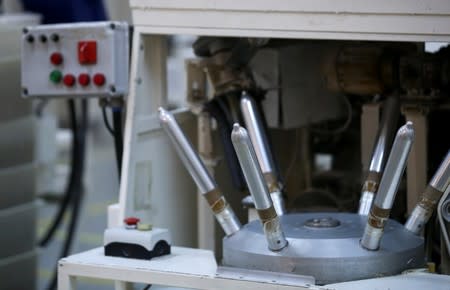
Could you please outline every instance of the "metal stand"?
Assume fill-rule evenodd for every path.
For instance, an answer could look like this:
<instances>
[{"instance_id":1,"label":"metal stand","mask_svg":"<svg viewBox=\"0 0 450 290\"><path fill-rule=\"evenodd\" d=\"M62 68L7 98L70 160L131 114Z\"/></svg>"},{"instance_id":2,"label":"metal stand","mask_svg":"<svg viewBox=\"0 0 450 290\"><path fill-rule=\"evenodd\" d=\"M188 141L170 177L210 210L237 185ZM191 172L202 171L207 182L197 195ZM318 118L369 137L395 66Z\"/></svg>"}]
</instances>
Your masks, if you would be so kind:
<instances>
[{"instance_id":1,"label":"metal stand","mask_svg":"<svg viewBox=\"0 0 450 290\"><path fill-rule=\"evenodd\" d=\"M237 271L233 268L218 267L212 251L176 247L172 247L172 255L157 258L147 261L104 256L102 247L61 259L58 265L58 290L75 290L77 277L87 277L120 281L115 284L127 289L127 282L178 287L185 287L208 290L213 289L256 289L267 290L271 289L290 290L309 289L314 280L308 277L287 274L271 273L241 269ZM326 289L319 287L314 287L314 289Z\"/></svg>"}]
</instances>

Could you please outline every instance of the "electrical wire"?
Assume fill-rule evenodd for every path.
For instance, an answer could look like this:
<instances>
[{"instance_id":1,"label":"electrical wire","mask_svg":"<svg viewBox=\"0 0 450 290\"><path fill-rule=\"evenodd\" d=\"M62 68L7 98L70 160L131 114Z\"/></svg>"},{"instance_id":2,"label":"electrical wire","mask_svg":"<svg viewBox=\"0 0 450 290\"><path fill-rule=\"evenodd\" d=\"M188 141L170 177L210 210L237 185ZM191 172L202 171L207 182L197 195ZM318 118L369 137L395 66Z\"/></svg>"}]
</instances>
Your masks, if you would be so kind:
<instances>
[{"instance_id":1,"label":"electrical wire","mask_svg":"<svg viewBox=\"0 0 450 290\"><path fill-rule=\"evenodd\" d=\"M63 199L50 227L48 229L39 242L39 247L45 247L52 239L57 229L60 225L66 212L74 192L75 188L77 170L78 154L79 133L79 129L77 125L77 120L76 115L75 104L73 100L69 100L67 106L68 104L68 111L70 126L72 133L72 138L70 168L69 179L67 183Z\"/></svg>"},{"instance_id":2,"label":"electrical wire","mask_svg":"<svg viewBox=\"0 0 450 290\"><path fill-rule=\"evenodd\" d=\"M222 143L225 156L226 156L225 160L232 180L233 187L239 191L242 191L246 189L246 184L235 152L232 145L230 136L232 129L232 124L230 124L229 119L225 116L228 114L222 110L226 107L220 106L217 98L204 105L204 110L208 112L216 121L218 125L220 139Z\"/></svg>"},{"instance_id":3,"label":"electrical wire","mask_svg":"<svg viewBox=\"0 0 450 290\"><path fill-rule=\"evenodd\" d=\"M311 128L311 132L320 134L329 135L336 135L342 133L348 129L351 123L353 115L353 111L352 106L348 97L349 96L343 95L343 98L345 102L347 110L347 116L346 120L343 125L335 129L331 130L324 130L312 127Z\"/></svg>"},{"instance_id":4,"label":"electrical wire","mask_svg":"<svg viewBox=\"0 0 450 290\"><path fill-rule=\"evenodd\" d=\"M217 104L218 105L225 116L226 119L229 124L234 124L237 120L234 119L229 109L227 104L224 100L223 97L215 97L214 99Z\"/></svg>"},{"instance_id":5,"label":"electrical wire","mask_svg":"<svg viewBox=\"0 0 450 290\"><path fill-rule=\"evenodd\" d=\"M119 179L120 181L122 165L123 149L123 143L122 122L122 107L114 107L112 108L113 116L113 127L114 135L113 133L114 140L116 157L117 167Z\"/></svg>"},{"instance_id":6,"label":"electrical wire","mask_svg":"<svg viewBox=\"0 0 450 290\"><path fill-rule=\"evenodd\" d=\"M75 160L75 176L74 180L73 193L71 196L70 203L72 207L71 215L66 237L60 256L60 258L67 256L70 252L79 218L81 203L83 196L83 179L85 155L85 149L88 120L88 115L87 100L83 99L81 102L82 109L81 116L81 120L79 124L77 123L79 134L76 139L76 153L77 157ZM53 277L47 289L50 290L56 289L57 279L57 267L55 269Z\"/></svg>"},{"instance_id":7,"label":"electrical wire","mask_svg":"<svg viewBox=\"0 0 450 290\"><path fill-rule=\"evenodd\" d=\"M114 139L114 144L119 181L121 177L122 160L123 156L123 141L122 118L122 107L112 107L113 123L112 127L108 119L105 105L101 106L103 120L105 125L108 131L110 132Z\"/></svg>"},{"instance_id":8,"label":"electrical wire","mask_svg":"<svg viewBox=\"0 0 450 290\"><path fill-rule=\"evenodd\" d=\"M103 119L105 125L107 129L110 133L113 137L115 133L114 130L109 122L107 115L106 108L106 106L103 106L101 107Z\"/></svg>"}]
</instances>

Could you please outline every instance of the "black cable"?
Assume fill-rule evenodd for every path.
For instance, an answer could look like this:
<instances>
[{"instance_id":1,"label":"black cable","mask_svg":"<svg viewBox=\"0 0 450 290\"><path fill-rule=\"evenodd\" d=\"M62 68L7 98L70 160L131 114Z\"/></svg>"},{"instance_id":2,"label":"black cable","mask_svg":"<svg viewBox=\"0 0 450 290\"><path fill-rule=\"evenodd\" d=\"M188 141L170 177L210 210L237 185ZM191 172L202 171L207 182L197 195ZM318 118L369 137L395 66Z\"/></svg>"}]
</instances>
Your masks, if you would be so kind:
<instances>
[{"instance_id":1,"label":"black cable","mask_svg":"<svg viewBox=\"0 0 450 290\"><path fill-rule=\"evenodd\" d=\"M68 234L61 257L64 257L68 255L70 251L71 245L73 241L73 236L75 232L79 214L81 202L83 198L83 181L86 146L86 138L88 126L88 109L87 100L83 99L81 102L82 108L82 114L80 125L80 138L78 154L79 155L79 159L77 171L78 172L76 182L75 193L73 200L73 204L72 215L71 220L69 226Z\"/></svg>"},{"instance_id":2,"label":"black cable","mask_svg":"<svg viewBox=\"0 0 450 290\"><path fill-rule=\"evenodd\" d=\"M69 179L67 183L65 192L64 196L57 213L54 218L52 224L39 242L39 247L45 247L52 239L57 229L61 223L64 215L67 209L74 191L75 182L76 176L78 158L77 149L79 141L79 134L75 109L75 104L73 100L69 100L67 106L68 104L68 109L70 126L72 133L71 158L71 165L70 170Z\"/></svg>"},{"instance_id":3,"label":"black cable","mask_svg":"<svg viewBox=\"0 0 450 290\"><path fill-rule=\"evenodd\" d=\"M232 129L232 125L229 120L226 116L227 114L223 111L224 107L219 104L216 99L215 99L205 105L205 110L212 115L210 116L215 119L218 125L220 137L223 147L226 158L225 158L228 169L231 176L233 186L238 190L242 191L246 189L246 183L244 179L242 171L240 166L230 138L231 133Z\"/></svg>"},{"instance_id":4,"label":"black cable","mask_svg":"<svg viewBox=\"0 0 450 290\"><path fill-rule=\"evenodd\" d=\"M105 125L107 129L111 134L113 137L115 133L113 128L111 126L108 119L106 110L106 106L103 106L101 107L103 119Z\"/></svg>"},{"instance_id":5,"label":"black cable","mask_svg":"<svg viewBox=\"0 0 450 290\"><path fill-rule=\"evenodd\" d=\"M82 100L82 104L81 123L76 125L79 126L79 138L77 138L76 151L77 155L76 164L74 190L71 199L72 211L66 238L63 247L60 258L62 258L68 255L73 242L79 218L80 208L83 195L83 178L85 155L86 134L88 122L88 115L87 100ZM56 268L52 279L47 289L51 290L56 289L57 279L57 268Z\"/></svg>"},{"instance_id":6,"label":"black cable","mask_svg":"<svg viewBox=\"0 0 450 290\"><path fill-rule=\"evenodd\" d=\"M152 286L152 284L150 284L146 286L142 289L145 290L149 290Z\"/></svg>"},{"instance_id":7,"label":"black cable","mask_svg":"<svg viewBox=\"0 0 450 290\"><path fill-rule=\"evenodd\" d=\"M122 122L122 108L120 107L113 107L112 112L113 110L113 115L114 139L116 156L117 166L119 179L120 181L122 165L123 149L123 143Z\"/></svg>"}]
</instances>

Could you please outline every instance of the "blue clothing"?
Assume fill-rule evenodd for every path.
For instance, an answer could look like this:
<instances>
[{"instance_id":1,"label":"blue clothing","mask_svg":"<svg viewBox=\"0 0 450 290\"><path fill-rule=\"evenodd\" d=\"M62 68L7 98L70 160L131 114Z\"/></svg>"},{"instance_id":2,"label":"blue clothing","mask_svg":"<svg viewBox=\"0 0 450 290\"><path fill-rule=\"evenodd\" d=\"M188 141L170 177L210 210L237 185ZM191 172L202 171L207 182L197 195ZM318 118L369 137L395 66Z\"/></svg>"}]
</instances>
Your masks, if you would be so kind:
<instances>
[{"instance_id":1,"label":"blue clothing","mask_svg":"<svg viewBox=\"0 0 450 290\"><path fill-rule=\"evenodd\" d=\"M107 19L102 0L22 0L24 10L35 12L43 15L43 24L64 23L74 22L95 21L102 21Z\"/></svg>"}]
</instances>

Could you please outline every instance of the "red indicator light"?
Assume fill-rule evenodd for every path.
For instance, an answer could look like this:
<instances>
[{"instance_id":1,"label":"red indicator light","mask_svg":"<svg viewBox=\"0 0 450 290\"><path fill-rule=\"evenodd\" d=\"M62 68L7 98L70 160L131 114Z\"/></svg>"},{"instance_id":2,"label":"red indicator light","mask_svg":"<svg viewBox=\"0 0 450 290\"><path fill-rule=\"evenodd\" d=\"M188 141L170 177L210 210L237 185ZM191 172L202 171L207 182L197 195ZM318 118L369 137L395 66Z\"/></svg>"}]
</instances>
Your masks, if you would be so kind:
<instances>
[{"instance_id":1,"label":"red indicator light","mask_svg":"<svg viewBox=\"0 0 450 290\"><path fill-rule=\"evenodd\" d=\"M97 42L95 41L82 41L78 42L78 59L80 64L96 64L97 60Z\"/></svg>"},{"instance_id":2,"label":"red indicator light","mask_svg":"<svg viewBox=\"0 0 450 290\"><path fill-rule=\"evenodd\" d=\"M70 87L74 86L75 82L75 78L72 74L68 74L64 76L63 81L64 85L67 85L65 86Z\"/></svg>"},{"instance_id":3,"label":"red indicator light","mask_svg":"<svg viewBox=\"0 0 450 290\"><path fill-rule=\"evenodd\" d=\"M106 80L105 76L101 73L98 73L94 75L93 80L94 84L98 86L103 86L105 84Z\"/></svg>"},{"instance_id":4,"label":"red indicator light","mask_svg":"<svg viewBox=\"0 0 450 290\"><path fill-rule=\"evenodd\" d=\"M88 86L90 82L90 78L88 74L83 73L78 76L78 83L82 86Z\"/></svg>"},{"instance_id":5,"label":"red indicator light","mask_svg":"<svg viewBox=\"0 0 450 290\"><path fill-rule=\"evenodd\" d=\"M62 54L58 52L55 52L51 54L50 58L50 62L54 65L58 65L62 64L63 60L63 58Z\"/></svg>"}]
</instances>

